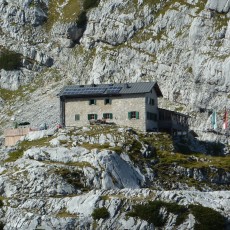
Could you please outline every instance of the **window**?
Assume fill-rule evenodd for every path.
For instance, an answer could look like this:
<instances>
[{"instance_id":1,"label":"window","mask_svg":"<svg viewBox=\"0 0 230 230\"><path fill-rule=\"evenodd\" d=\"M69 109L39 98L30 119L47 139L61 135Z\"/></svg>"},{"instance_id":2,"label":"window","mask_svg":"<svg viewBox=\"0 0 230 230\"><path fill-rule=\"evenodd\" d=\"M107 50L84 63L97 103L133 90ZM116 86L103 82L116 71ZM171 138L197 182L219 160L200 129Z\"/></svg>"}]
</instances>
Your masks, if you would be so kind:
<instances>
[{"instance_id":1,"label":"window","mask_svg":"<svg viewBox=\"0 0 230 230\"><path fill-rule=\"evenodd\" d=\"M150 105L154 105L155 104L154 99L146 97L146 103Z\"/></svg>"},{"instance_id":2,"label":"window","mask_svg":"<svg viewBox=\"0 0 230 230\"><path fill-rule=\"evenodd\" d=\"M75 114L75 121L79 121L80 119L80 114Z\"/></svg>"},{"instance_id":3,"label":"window","mask_svg":"<svg viewBox=\"0 0 230 230\"><path fill-rule=\"evenodd\" d=\"M139 119L139 112L135 111L130 111L132 112L128 112L128 118L131 119Z\"/></svg>"},{"instance_id":4,"label":"window","mask_svg":"<svg viewBox=\"0 0 230 230\"><path fill-rule=\"evenodd\" d=\"M111 113L104 113L103 116L104 119L113 119L113 114Z\"/></svg>"},{"instance_id":5,"label":"window","mask_svg":"<svg viewBox=\"0 0 230 230\"><path fill-rule=\"evenodd\" d=\"M88 120L97 120L97 114L88 114Z\"/></svg>"},{"instance_id":6,"label":"window","mask_svg":"<svg viewBox=\"0 0 230 230\"><path fill-rule=\"evenodd\" d=\"M157 121L157 114L149 112L147 112L147 120L150 120Z\"/></svg>"},{"instance_id":7,"label":"window","mask_svg":"<svg viewBox=\"0 0 230 230\"><path fill-rule=\"evenodd\" d=\"M90 99L89 101L89 105L96 105L96 100L94 99Z\"/></svg>"},{"instance_id":8,"label":"window","mask_svg":"<svg viewBox=\"0 0 230 230\"><path fill-rule=\"evenodd\" d=\"M110 98L106 98L104 101L105 106L106 105L109 104L111 104L111 99Z\"/></svg>"}]
</instances>

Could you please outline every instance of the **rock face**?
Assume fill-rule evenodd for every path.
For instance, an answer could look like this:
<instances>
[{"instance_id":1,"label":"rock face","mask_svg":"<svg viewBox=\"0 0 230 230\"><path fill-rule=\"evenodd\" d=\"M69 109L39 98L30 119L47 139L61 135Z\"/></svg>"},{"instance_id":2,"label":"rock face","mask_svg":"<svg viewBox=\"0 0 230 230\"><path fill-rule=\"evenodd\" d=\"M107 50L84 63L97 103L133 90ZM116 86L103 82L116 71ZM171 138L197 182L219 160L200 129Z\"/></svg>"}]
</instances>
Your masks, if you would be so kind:
<instances>
[{"instance_id":1,"label":"rock face","mask_svg":"<svg viewBox=\"0 0 230 230\"><path fill-rule=\"evenodd\" d=\"M98 6L90 8L82 15L83 1L23 0L0 0L0 54L2 49L16 52L21 54L22 63L19 69L6 70L2 68L0 74L0 133L14 121L29 121L33 127L38 127L42 124L52 127L59 123L59 103L57 95L63 85L75 83L79 84L148 81L157 80L164 96L160 103L161 107L190 114L190 127L199 135L198 139L213 145L212 151L192 138L192 151L198 152L212 153L225 145L225 155L229 153L228 146L229 140L222 129L222 120L225 107L230 108L230 22L230 0L208 0L204 1L190 0L181 1L165 0L154 1L140 0L115 1L101 0ZM127 134L133 138L127 146L123 145L127 136L118 135L118 144L115 136L98 131L99 135L66 135L65 131L52 138L45 137L45 143L41 146L40 140L30 147L21 146L16 153L23 157L15 156L14 150L1 147L0 156L3 163L0 169L0 191L3 198L3 206L0 212L1 221L5 224L5 229L155 229L155 225L142 219L126 215L135 204L151 200L172 201L183 205L196 204L212 208L222 214L229 224L229 191L214 192L212 185L226 190L229 185L229 170L223 171L211 164L221 165L220 163L196 156L183 156L181 165L176 161L168 167L167 163L175 156L173 142L169 147L166 140L162 145L160 137L156 137L154 147L145 143L132 133ZM162 209L162 215L167 217L167 221L164 225L164 229L193 229L199 218L190 211L186 219L177 227L176 222L176 215ZM107 219L93 220L91 215L94 209L105 207L111 216ZM214 109L218 113L218 129L212 133L211 114ZM26 140L35 140L44 134L26 136ZM198 182L202 192L190 185ZM153 187L162 191L154 191L142 187ZM205 165L205 169L193 167L201 164ZM170 191L173 189L187 189L187 191ZM85 127L85 133L92 131ZM5 160L10 154L11 161ZM91 145L97 145L96 151ZM184 161L191 167L184 166ZM0 135L0 146L3 142ZM217 147L216 142L222 145Z\"/></svg>"},{"instance_id":2,"label":"rock face","mask_svg":"<svg viewBox=\"0 0 230 230\"><path fill-rule=\"evenodd\" d=\"M230 107L229 97L230 81L229 75L230 67L229 51L230 47L229 36L230 32L229 15L229 1L211 0L200 2L187 0L183 2L177 2L170 0L151 3L147 1L118 1L102 0L99 5L87 11L87 22L84 29L77 18L80 14L78 5L74 5L70 0L64 5L50 1L1 1L0 3L1 46L21 53L25 59L30 61L23 62L24 72L16 71L7 73L2 70L0 81L1 88L14 90L23 85L30 83L25 89L25 93L31 92L30 86L35 83L37 90L30 93L32 101L39 98L37 95L42 94L41 88L52 87L54 94L47 94L47 102L57 94L62 86L68 83L102 83L126 81L132 82L141 81L157 80L165 98L160 106L190 114L191 128L199 134L199 139L213 141L220 138L223 143L227 141L225 137L207 132L210 127L210 111L217 110L219 115L223 116L224 107ZM34 117L40 120L38 113L33 112L34 104L29 102L25 106L25 111L20 114L20 118ZM50 124L58 123L58 114L52 110L41 117L44 121L49 117ZM9 102L14 114L19 108L19 103L14 101ZM218 132L223 134L221 119L218 119ZM4 115L2 122L9 121L10 117ZM5 115L9 109L6 105L3 110ZM58 103L54 106L58 109ZM47 84L45 79L49 79Z\"/></svg>"},{"instance_id":3,"label":"rock face","mask_svg":"<svg viewBox=\"0 0 230 230\"><path fill-rule=\"evenodd\" d=\"M212 219L218 222L220 217L224 225L224 229L230 226L230 194L229 190L217 191L213 191L211 184L217 186L222 183L224 189L228 188L230 179L228 171L223 169L220 173L215 167L214 156L211 160L213 166L206 166L210 171L205 171L206 159L190 156L187 165L184 157L180 162L178 153L173 153L173 148L165 134L144 135L140 133L131 134L133 130L114 127L85 127L81 129L60 130L55 133L51 130L33 132L28 134L21 143L11 149L0 147L0 154L2 163L0 169L0 222L4 225L4 229L90 229L155 229L159 223L152 220L147 222L145 217L141 215L131 215L137 204L141 208L145 205L157 205L160 201L162 207L158 210L160 216L164 216L161 227L165 229L194 229L198 223L203 224L203 220L198 218L203 209L203 216L210 212L214 212ZM169 162L171 154L175 155L173 162L165 166L164 161ZM107 210L107 216L103 216L100 211L102 207ZM199 162L199 167L190 167L194 164L193 160ZM180 217L181 213L177 211L183 207L184 217ZM147 140L156 141L152 148ZM194 204L200 209L199 213L194 211ZM193 185L197 184L198 189ZM177 220L182 218L182 222ZM193 183L192 187L189 183ZM93 215L97 210L97 214Z\"/></svg>"}]
</instances>

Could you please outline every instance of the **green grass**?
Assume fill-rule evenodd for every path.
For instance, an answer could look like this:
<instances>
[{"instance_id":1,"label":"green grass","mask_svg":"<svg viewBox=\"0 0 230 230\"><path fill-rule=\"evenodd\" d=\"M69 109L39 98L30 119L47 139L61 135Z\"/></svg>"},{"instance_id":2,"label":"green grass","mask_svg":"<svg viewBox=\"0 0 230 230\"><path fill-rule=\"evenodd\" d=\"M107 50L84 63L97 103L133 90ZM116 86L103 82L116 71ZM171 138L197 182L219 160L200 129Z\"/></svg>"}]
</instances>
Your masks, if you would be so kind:
<instances>
[{"instance_id":1,"label":"green grass","mask_svg":"<svg viewBox=\"0 0 230 230\"><path fill-rule=\"evenodd\" d=\"M68 3L65 5L62 4L66 1L64 0L51 0L49 4L48 16L48 20L47 21L44 25L47 30L49 31L56 22L63 22L65 23L72 22L76 21L77 17L80 15L82 7L82 1L78 0L68 0Z\"/></svg>"},{"instance_id":2,"label":"green grass","mask_svg":"<svg viewBox=\"0 0 230 230\"><path fill-rule=\"evenodd\" d=\"M47 31L50 31L55 23L57 22L66 23L73 22L77 22L78 26L82 26L83 28L87 22L87 18L86 13L91 9L98 6L98 5L100 1L98 0L68 0L67 4L62 4L65 3L65 0L51 0L49 4L48 17L48 21L44 24Z\"/></svg>"},{"instance_id":3,"label":"green grass","mask_svg":"<svg viewBox=\"0 0 230 230\"><path fill-rule=\"evenodd\" d=\"M176 107L175 110L178 112L184 111L182 110L184 109L181 105L180 107Z\"/></svg>"},{"instance_id":4,"label":"green grass","mask_svg":"<svg viewBox=\"0 0 230 230\"><path fill-rule=\"evenodd\" d=\"M100 150L107 149L111 146L110 145L109 143L102 144L98 144L94 143L96 144L84 143L80 145L82 146L81 147L85 148L89 150L95 149L95 148Z\"/></svg>"},{"instance_id":5,"label":"green grass","mask_svg":"<svg viewBox=\"0 0 230 230\"><path fill-rule=\"evenodd\" d=\"M67 211L66 209L62 209L56 216L58 218L76 218L80 217L76 214L72 214L68 212Z\"/></svg>"},{"instance_id":6,"label":"green grass","mask_svg":"<svg viewBox=\"0 0 230 230\"><path fill-rule=\"evenodd\" d=\"M9 162L13 162L17 160L22 157L24 152L32 147L40 147L49 145L49 141L53 138L51 137L45 137L40 139L32 141L24 141L20 142L17 148L18 149L14 151L10 153L9 152L9 157L4 161L5 163Z\"/></svg>"},{"instance_id":7,"label":"green grass","mask_svg":"<svg viewBox=\"0 0 230 230\"><path fill-rule=\"evenodd\" d=\"M109 218L110 215L107 209L105 208L107 207L103 207L101 208L97 208L93 210L92 216L94 220L105 219Z\"/></svg>"},{"instance_id":8,"label":"green grass","mask_svg":"<svg viewBox=\"0 0 230 230\"><path fill-rule=\"evenodd\" d=\"M13 162L17 160L22 157L24 152L23 149L19 149L15 151L10 153L9 154L8 156L10 156L4 161L5 163L9 162Z\"/></svg>"}]
</instances>

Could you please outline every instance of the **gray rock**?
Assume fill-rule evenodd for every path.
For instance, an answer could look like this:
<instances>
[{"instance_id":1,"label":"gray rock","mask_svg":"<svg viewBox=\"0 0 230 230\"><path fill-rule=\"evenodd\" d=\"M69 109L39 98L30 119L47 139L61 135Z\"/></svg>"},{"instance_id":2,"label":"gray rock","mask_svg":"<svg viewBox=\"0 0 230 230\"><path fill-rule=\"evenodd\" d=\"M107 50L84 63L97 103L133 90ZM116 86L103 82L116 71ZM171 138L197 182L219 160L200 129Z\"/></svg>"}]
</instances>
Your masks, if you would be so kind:
<instances>
[{"instance_id":1,"label":"gray rock","mask_svg":"<svg viewBox=\"0 0 230 230\"><path fill-rule=\"evenodd\" d=\"M208 0L206 4L206 8L212 10L214 10L220 13L225 13L229 12L230 8L230 1L228 0L215 0L217 1Z\"/></svg>"}]
</instances>

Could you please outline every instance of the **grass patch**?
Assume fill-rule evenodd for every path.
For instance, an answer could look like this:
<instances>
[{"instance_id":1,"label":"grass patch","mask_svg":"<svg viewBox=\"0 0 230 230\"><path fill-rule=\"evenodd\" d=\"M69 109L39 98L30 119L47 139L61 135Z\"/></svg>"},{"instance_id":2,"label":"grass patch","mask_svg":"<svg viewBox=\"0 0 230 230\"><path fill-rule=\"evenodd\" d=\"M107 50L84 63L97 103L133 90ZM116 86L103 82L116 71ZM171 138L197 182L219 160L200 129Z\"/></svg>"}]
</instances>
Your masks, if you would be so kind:
<instances>
[{"instance_id":1,"label":"grass patch","mask_svg":"<svg viewBox=\"0 0 230 230\"><path fill-rule=\"evenodd\" d=\"M80 15L82 6L81 5L81 1L79 0L68 0L67 3L68 4L65 4L65 0L51 0L49 3L48 18L47 22L44 25L47 31L51 30L53 25L57 22L62 22L66 23L70 22L74 22L79 15Z\"/></svg>"},{"instance_id":2,"label":"grass patch","mask_svg":"<svg viewBox=\"0 0 230 230\"><path fill-rule=\"evenodd\" d=\"M93 144L87 143L83 143L81 146L89 150L96 149L94 148L101 150L105 149L109 149L110 145L109 143L101 144L96 144L98 143Z\"/></svg>"},{"instance_id":3,"label":"grass patch","mask_svg":"<svg viewBox=\"0 0 230 230\"><path fill-rule=\"evenodd\" d=\"M183 111L183 107L181 105L180 107L176 107L175 109L178 113L179 112Z\"/></svg>"},{"instance_id":4,"label":"grass patch","mask_svg":"<svg viewBox=\"0 0 230 230\"><path fill-rule=\"evenodd\" d=\"M4 161L5 163L10 162L14 162L23 156L24 151L22 150L24 149L19 149L15 151L10 153L9 154L8 156L10 156Z\"/></svg>"},{"instance_id":5,"label":"grass patch","mask_svg":"<svg viewBox=\"0 0 230 230\"><path fill-rule=\"evenodd\" d=\"M105 208L107 207L103 207L101 208L97 208L93 210L92 216L94 220L105 219L109 218L110 215L107 209Z\"/></svg>"},{"instance_id":6,"label":"grass patch","mask_svg":"<svg viewBox=\"0 0 230 230\"><path fill-rule=\"evenodd\" d=\"M68 212L67 211L66 209L62 209L56 216L58 218L76 218L80 217L76 214L72 214Z\"/></svg>"},{"instance_id":7,"label":"grass patch","mask_svg":"<svg viewBox=\"0 0 230 230\"><path fill-rule=\"evenodd\" d=\"M5 163L9 162L13 162L17 160L22 157L24 152L32 147L40 147L49 145L49 141L53 138L51 137L45 137L40 139L32 141L23 141L18 144L17 150L10 153L9 152L9 157L4 161Z\"/></svg>"}]
</instances>

